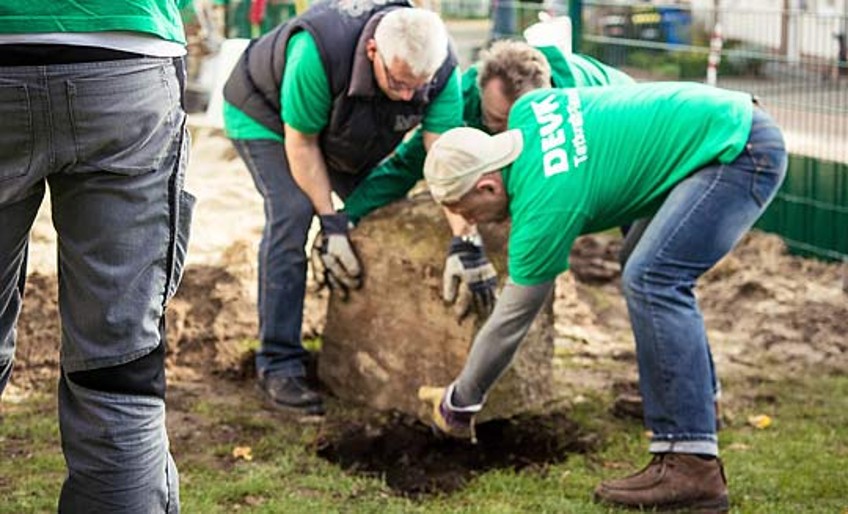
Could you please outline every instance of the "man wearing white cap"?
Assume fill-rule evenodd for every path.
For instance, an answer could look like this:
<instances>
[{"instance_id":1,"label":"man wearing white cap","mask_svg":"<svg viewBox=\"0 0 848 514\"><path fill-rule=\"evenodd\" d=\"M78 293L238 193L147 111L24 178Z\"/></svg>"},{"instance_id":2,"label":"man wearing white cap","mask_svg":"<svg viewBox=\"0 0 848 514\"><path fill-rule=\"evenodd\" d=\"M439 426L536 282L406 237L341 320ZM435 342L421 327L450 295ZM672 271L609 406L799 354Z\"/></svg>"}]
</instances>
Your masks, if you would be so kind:
<instances>
[{"instance_id":1,"label":"man wearing white cap","mask_svg":"<svg viewBox=\"0 0 848 514\"><path fill-rule=\"evenodd\" d=\"M553 286L556 276L567 269L569 253L575 237L652 216L622 271L622 282L635 338L646 424L653 434L649 449L654 457L645 469L624 479L604 481L594 492L597 500L608 504L640 508L704 508L722 512L728 509L727 485L718 453L709 352L704 323L694 295L695 281L735 246L766 208L785 176L786 154L781 132L767 114L755 106L750 95L691 83L664 83L605 88L533 91L518 99L509 114L509 130L493 137L472 128L459 128L446 132L428 153L424 172L435 200L472 223L511 220L508 280L490 318L477 334L465 366L455 381L443 389L422 388L422 400L432 402L435 426L453 436L473 436L473 417L482 407L487 393L507 366Z\"/></svg>"}]
</instances>

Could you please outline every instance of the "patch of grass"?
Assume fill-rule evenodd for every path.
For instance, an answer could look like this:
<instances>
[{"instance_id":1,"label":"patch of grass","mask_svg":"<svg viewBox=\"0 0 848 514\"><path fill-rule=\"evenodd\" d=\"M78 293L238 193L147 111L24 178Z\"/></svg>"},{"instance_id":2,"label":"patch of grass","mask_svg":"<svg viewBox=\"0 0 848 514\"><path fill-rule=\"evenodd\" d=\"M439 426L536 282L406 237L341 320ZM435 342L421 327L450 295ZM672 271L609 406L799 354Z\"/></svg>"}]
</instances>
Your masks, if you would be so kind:
<instances>
[{"instance_id":1,"label":"patch of grass","mask_svg":"<svg viewBox=\"0 0 848 514\"><path fill-rule=\"evenodd\" d=\"M255 401L245 400L240 409L224 408L211 401L200 402L192 412L205 421L198 440L175 445L181 471L183 512L191 513L280 513L499 513L538 512L593 513L616 512L596 505L591 500L592 490L601 479L623 475L645 464L647 441L641 423L613 418L609 413L611 393L584 393L585 400L574 404L570 416L588 433L595 434L600 442L597 453L573 455L561 463L517 472L505 469L483 472L457 493L411 499L395 496L379 476L365 476L343 470L315 455L315 444L323 429L318 425L302 425L258 407ZM745 391L751 399L736 407L734 423L720 433L723 456L730 482L733 513L842 513L848 506L848 376L822 376L757 385L727 383L727 391ZM33 397L24 404L6 406L0 429L0 513L53 512L64 472L53 405L53 397ZM763 431L747 425L744 419L753 414L769 414L775 422ZM253 460L247 461L232 457L234 445L251 446ZM349 416L356 413L340 406L331 406ZM229 436L220 436L226 425ZM240 392L250 395L247 386Z\"/></svg>"},{"instance_id":2,"label":"patch of grass","mask_svg":"<svg viewBox=\"0 0 848 514\"><path fill-rule=\"evenodd\" d=\"M776 402L759 400L743 413L740 418L762 413L774 417L774 424L763 431L749 426L734 427L723 435L724 459L729 472L734 503L742 512L761 513L786 512L844 512L848 507L848 389L848 376L833 376L808 380L788 380L779 386L769 385L770 390L777 387Z\"/></svg>"},{"instance_id":3,"label":"patch of grass","mask_svg":"<svg viewBox=\"0 0 848 514\"><path fill-rule=\"evenodd\" d=\"M0 489L0 514L14 514L30 512L55 512L60 488L65 475L64 462L59 445L59 432L55 406L55 398L47 394L34 394L20 404L3 404L0 424Z\"/></svg>"}]
</instances>

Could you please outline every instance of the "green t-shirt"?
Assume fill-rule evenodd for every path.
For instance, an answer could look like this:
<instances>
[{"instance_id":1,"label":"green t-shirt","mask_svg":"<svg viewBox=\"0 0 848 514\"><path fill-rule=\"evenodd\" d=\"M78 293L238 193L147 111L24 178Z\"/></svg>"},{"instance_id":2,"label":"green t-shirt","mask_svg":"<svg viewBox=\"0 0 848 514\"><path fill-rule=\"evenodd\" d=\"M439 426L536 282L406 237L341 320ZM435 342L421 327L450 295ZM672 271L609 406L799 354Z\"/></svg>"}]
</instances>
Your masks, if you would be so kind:
<instances>
[{"instance_id":1,"label":"green t-shirt","mask_svg":"<svg viewBox=\"0 0 848 514\"><path fill-rule=\"evenodd\" d=\"M357 221L373 210L405 195L423 175L423 166L426 155L421 132L416 131L412 136L398 146L393 154L382 162L351 195L345 203L345 210L353 221ZM544 55L552 68L552 83L556 88L616 85L627 85L636 83L629 76L590 57L575 54L565 55L556 46L538 47ZM463 106L463 119L466 125L488 132L482 121L481 95L478 84L479 64L476 63L463 73L461 83Z\"/></svg>"},{"instance_id":2,"label":"green t-shirt","mask_svg":"<svg viewBox=\"0 0 848 514\"><path fill-rule=\"evenodd\" d=\"M729 163L743 151L751 128L752 104L750 94L715 88L695 83L653 83L611 88L547 89L529 93L516 102L510 113L509 127L521 129L524 140L524 150L517 160L504 170L504 179L510 200L511 230L509 246L509 274L519 285L533 285L552 280L568 268L568 255L576 236L622 225L646 214L680 181L695 171L713 162Z\"/></svg>"},{"instance_id":3,"label":"green t-shirt","mask_svg":"<svg viewBox=\"0 0 848 514\"><path fill-rule=\"evenodd\" d=\"M179 10L192 0L87 0L83 2L74 0L10 0L4 2L0 12L0 34L31 34L38 33L128 31L148 33L169 41L185 44L185 37Z\"/></svg>"},{"instance_id":4,"label":"green t-shirt","mask_svg":"<svg viewBox=\"0 0 848 514\"><path fill-rule=\"evenodd\" d=\"M302 30L291 37L286 50L286 66L280 91L281 123L285 122L301 132L312 134L320 132L328 121L332 100L328 81L316 43L310 33ZM224 102L224 121L226 134L232 139L269 139L282 142L283 138L228 102Z\"/></svg>"},{"instance_id":5,"label":"green t-shirt","mask_svg":"<svg viewBox=\"0 0 848 514\"><path fill-rule=\"evenodd\" d=\"M637 83L630 76L587 55L573 54L565 55L555 47L540 47L540 51L545 55L552 68L552 80L553 86L558 88L579 87L594 87L616 85L629 85Z\"/></svg>"},{"instance_id":6,"label":"green t-shirt","mask_svg":"<svg viewBox=\"0 0 848 514\"><path fill-rule=\"evenodd\" d=\"M280 95L281 120L301 132L308 134L318 134L328 123L333 101L328 80L315 40L309 32L301 31L290 38L286 51L286 63ZM460 78L458 68L454 76L428 107L421 124L424 130L440 134L461 124L459 113L461 102ZM231 104L224 102L224 119L226 134L232 139L270 139L282 142L282 137L267 128Z\"/></svg>"}]
</instances>

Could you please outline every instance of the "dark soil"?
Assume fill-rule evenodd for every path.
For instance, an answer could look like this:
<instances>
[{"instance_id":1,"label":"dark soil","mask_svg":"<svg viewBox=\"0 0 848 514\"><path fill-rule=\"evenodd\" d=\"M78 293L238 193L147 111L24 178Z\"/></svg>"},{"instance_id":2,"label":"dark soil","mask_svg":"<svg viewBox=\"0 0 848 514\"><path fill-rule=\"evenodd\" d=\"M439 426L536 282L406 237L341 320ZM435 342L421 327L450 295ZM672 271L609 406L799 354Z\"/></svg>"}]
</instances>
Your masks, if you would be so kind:
<instances>
[{"instance_id":1,"label":"dark soil","mask_svg":"<svg viewBox=\"0 0 848 514\"><path fill-rule=\"evenodd\" d=\"M382 420L337 427L328 426L319 440L317 455L340 466L350 472L383 477L388 487L399 494L412 497L424 495L452 492L462 488L477 475L492 469L503 469L544 471L546 465L564 461L572 454L591 451L594 439L582 434L577 424L560 411L542 415L522 416L507 420L493 420L476 426L477 443L437 436L431 428L410 417L395 413Z\"/></svg>"}]
</instances>

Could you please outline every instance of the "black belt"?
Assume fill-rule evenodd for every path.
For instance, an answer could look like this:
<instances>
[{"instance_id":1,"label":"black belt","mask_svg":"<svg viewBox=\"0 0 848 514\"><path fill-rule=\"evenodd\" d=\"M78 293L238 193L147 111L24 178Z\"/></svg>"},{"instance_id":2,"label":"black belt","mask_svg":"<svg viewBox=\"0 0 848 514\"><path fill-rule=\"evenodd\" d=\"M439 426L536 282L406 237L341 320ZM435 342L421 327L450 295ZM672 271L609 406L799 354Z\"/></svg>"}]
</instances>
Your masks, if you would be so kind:
<instances>
[{"instance_id":1,"label":"black belt","mask_svg":"<svg viewBox=\"0 0 848 514\"><path fill-rule=\"evenodd\" d=\"M144 55L112 49L99 47L53 44L10 44L8 45L0 45L0 66L34 66L83 63L131 59L140 58Z\"/></svg>"}]
</instances>

